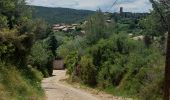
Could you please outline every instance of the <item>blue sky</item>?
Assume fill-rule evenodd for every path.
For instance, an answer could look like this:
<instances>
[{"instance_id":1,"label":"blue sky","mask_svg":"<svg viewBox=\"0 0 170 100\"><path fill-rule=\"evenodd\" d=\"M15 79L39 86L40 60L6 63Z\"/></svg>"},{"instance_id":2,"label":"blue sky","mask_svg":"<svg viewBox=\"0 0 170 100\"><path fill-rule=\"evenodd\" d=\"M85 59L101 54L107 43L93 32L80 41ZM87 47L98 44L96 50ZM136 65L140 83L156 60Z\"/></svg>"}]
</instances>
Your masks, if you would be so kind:
<instances>
[{"instance_id":1,"label":"blue sky","mask_svg":"<svg viewBox=\"0 0 170 100\"><path fill-rule=\"evenodd\" d=\"M112 5L115 0L26 0L29 5L45 6L48 7L59 7L70 8L79 9L94 10L98 10L96 9L100 8L104 11L111 11L109 12L119 11L120 6L121 7L124 7L124 11L137 12L149 12L152 8L151 4L150 4L149 0L118 0L117 4L111 9L110 9Z\"/></svg>"}]
</instances>

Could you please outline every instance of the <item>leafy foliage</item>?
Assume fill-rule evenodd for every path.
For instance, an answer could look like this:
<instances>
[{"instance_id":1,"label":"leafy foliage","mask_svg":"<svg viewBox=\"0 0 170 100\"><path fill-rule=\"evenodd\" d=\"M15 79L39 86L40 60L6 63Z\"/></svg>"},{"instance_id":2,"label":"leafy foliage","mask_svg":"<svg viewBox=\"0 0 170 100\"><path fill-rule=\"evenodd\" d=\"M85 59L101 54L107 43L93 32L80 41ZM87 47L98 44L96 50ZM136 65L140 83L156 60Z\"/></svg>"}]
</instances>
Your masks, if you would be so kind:
<instances>
[{"instance_id":1,"label":"leafy foliage","mask_svg":"<svg viewBox=\"0 0 170 100\"><path fill-rule=\"evenodd\" d=\"M52 65L52 61L53 59L52 54L48 49L48 45L47 41L38 41L33 45L30 56L29 57L29 64L37 67L37 69L38 69L42 72L45 77L49 77L47 76L52 75L52 69L53 71Z\"/></svg>"},{"instance_id":2,"label":"leafy foliage","mask_svg":"<svg viewBox=\"0 0 170 100\"><path fill-rule=\"evenodd\" d=\"M89 18L86 28L86 36L82 38L79 42L79 44L86 44L80 47L75 41L79 38L71 39L60 47L59 51L66 50L65 59L66 66L73 80L75 78L80 82L81 82L90 86L95 86L101 89L105 89L114 94L122 93L123 95L130 96L144 100L152 100L150 99L159 100L162 96L163 92L163 81L164 67L164 57L161 53L160 48L154 45L145 45L145 41L141 41L135 40L127 35L134 30L135 33L131 35L143 34L150 35L153 33L153 37L158 37L165 32L163 29L159 28L160 24L158 23L153 23L155 19L148 20L153 17L152 15L146 16L146 18L140 22L140 25L138 20L137 23L133 20L129 19L124 19L120 20L116 25L112 23L108 25L105 21L106 19L100 11L97 14ZM152 44L156 43L153 38ZM108 26L110 25L115 26L110 28ZM150 26L146 25L150 22ZM135 32L135 31L140 30L140 32ZM69 53L71 52L77 52L75 53ZM139 26L144 25L145 27ZM152 29L148 28L151 27Z\"/></svg>"},{"instance_id":3,"label":"leafy foliage","mask_svg":"<svg viewBox=\"0 0 170 100\"><path fill-rule=\"evenodd\" d=\"M81 57L81 59L79 63L80 64L77 69L78 69L79 73L79 76L83 82L84 83L92 86L96 85L96 81L97 69L94 65L93 62L93 58L87 55L88 56L85 56Z\"/></svg>"},{"instance_id":4,"label":"leafy foliage","mask_svg":"<svg viewBox=\"0 0 170 100\"><path fill-rule=\"evenodd\" d=\"M108 31L110 30L107 28L114 28L112 27L108 27L109 25L107 26L106 22L105 24L105 18L102 12L100 10L95 13L97 14L95 14L91 17L89 19L86 26L85 25L86 34L87 32L86 36L88 41L88 44L93 44L97 41L102 38L107 38L109 35Z\"/></svg>"},{"instance_id":5,"label":"leafy foliage","mask_svg":"<svg viewBox=\"0 0 170 100\"><path fill-rule=\"evenodd\" d=\"M2 100L9 100L14 99L20 100L25 99L40 100L44 100L44 93L41 87L40 83L42 79L43 78L41 73L36 70L32 68L26 71L16 69L16 66L11 65L0 62L0 91L1 89L0 94L1 95L0 98Z\"/></svg>"},{"instance_id":6,"label":"leafy foliage","mask_svg":"<svg viewBox=\"0 0 170 100\"><path fill-rule=\"evenodd\" d=\"M83 48L87 46L87 41L86 43L87 40L81 37L77 36L77 37L74 38L76 39L70 38L64 38L63 42L62 40L63 43L59 46L57 51L58 55L59 56L63 58L66 58L68 54L69 55L71 52L75 52L75 51L79 53L80 55L84 52Z\"/></svg>"},{"instance_id":7,"label":"leafy foliage","mask_svg":"<svg viewBox=\"0 0 170 100\"><path fill-rule=\"evenodd\" d=\"M65 62L64 62L66 67L67 67L68 70L67 71L68 74L73 75L74 75L76 71L76 67L78 62L78 56L76 52L73 52L69 54L66 58Z\"/></svg>"},{"instance_id":8,"label":"leafy foliage","mask_svg":"<svg viewBox=\"0 0 170 100\"><path fill-rule=\"evenodd\" d=\"M30 60L34 63L29 63L30 64L35 65L36 61L36 65L40 65L44 60L44 63L47 59L47 55L42 56L45 58L41 58L39 52L35 51L39 49L41 51L42 47L37 44L32 48L32 47L34 43L37 39L37 34L45 34L47 29L45 24L37 25L37 21L34 22L32 19L32 12L29 6L26 6L26 4L25 0L1 0L0 3L0 79L1 77L0 84L0 95L1 95L0 99L4 100L11 99L18 99L16 100L26 99L39 100L43 100L44 96L43 97L44 94L40 84L42 77L41 73L35 69L33 69L31 65L28 65L28 57L30 55L31 49L36 49L32 52L34 57ZM42 51L45 55L46 51ZM47 66L46 67L42 66L44 67L38 69L46 68ZM38 31L38 30L42 30L43 31ZM48 61L50 60L48 57Z\"/></svg>"},{"instance_id":9,"label":"leafy foliage","mask_svg":"<svg viewBox=\"0 0 170 100\"><path fill-rule=\"evenodd\" d=\"M58 47L58 42L55 37L54 35L51 35L49 39L49 48L48 46L49 50L51 50L52 53L55 58L56 58L57 54L56 56L56 51Z\"/></svg>"}]
</instances>

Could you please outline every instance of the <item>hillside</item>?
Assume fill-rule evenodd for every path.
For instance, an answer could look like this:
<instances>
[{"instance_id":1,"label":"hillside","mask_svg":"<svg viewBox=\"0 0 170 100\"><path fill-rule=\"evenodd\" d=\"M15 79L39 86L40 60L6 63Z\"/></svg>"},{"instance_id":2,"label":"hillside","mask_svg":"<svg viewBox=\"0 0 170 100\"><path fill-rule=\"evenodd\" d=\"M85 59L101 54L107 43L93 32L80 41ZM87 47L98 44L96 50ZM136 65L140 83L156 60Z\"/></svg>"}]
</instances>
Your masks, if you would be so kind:
<instances>
[{"instance_id":1,"label":"hillside","mask_svg":"<svg viewBox=\"0 0 170 100\"><path fill-rule=\"evenodd\" d=\"M33 6L34 11L35 10L33 14L34 18L40 18L45 19L48 23L52 24L57 23L72 23L79 22L83 20L89 16L90 15L94 13L94 11L84 10L80 10L65 8L51 8L47 7Z\"/></svg>"}]
</instances>

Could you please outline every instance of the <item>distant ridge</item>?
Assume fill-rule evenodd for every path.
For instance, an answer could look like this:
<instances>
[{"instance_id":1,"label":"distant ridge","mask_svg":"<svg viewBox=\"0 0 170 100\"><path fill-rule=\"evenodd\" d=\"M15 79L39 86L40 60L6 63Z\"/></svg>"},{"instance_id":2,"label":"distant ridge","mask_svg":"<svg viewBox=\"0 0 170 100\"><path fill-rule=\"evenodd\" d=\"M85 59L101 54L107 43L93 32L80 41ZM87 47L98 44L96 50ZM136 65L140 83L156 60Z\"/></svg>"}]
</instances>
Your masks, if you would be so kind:
<instances>
[{"instance_id":1,"label":"distant ridge","mask_svg":"<svg viewBox=\"0 0 170 100\"><path fill-rule=\"evenodd\" d=\"M94 14L95 12L96 11L84 10L79 10L67 8L59 8L61 7L54 8L48 7L34 6L30 6L34 9L33 16L35 18L41 18L45 20L50 24L59 23L75 23L80 22L84 20L90 15Z\"/></svg>"}]
</instances>

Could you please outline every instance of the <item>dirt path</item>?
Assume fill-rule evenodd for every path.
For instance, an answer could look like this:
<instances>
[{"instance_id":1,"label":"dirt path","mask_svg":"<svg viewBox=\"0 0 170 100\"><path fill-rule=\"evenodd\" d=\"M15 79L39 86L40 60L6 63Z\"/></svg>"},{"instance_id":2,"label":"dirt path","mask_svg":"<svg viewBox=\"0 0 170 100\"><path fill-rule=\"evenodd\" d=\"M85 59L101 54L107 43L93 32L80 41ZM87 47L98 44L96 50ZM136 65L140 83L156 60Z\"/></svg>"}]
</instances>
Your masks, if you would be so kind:
<instances>
[{"instance_id":1,"label":"dirt path","mask_svg":"<svg viewBox=\"0 0 170 100\"><path fill-rule=\"evenodd\" d=\"M100 100L90 94L87 93L80 90L74 88L70 86L64 85L58 80L60 80L65 78L65 71L61 70L55 70L54 73L55 76L48 78L44 79L42 83L42 85L45 90L47 96L47 100Z\"/></svg>"},{"instance_id":2,"label":"dirt path","mask_svg":"<svg viewBox=\"0 0 170 100\"><path fill-rule=\"evenodd\" d=\"M115 97L107 94L94 94L88 91L85 91L81 89L76 88L70 85L64 83L59 80L62 80L66 78L65 73L67 72L63 70L54 70L53 75L54 73L54 76L49 78L45 78L42 83L42 85L46 93L47 99L48 100L126 100L119 97ZM132 100L130 99L125 99L128 100Z\"/></svg>"}]
</instances>

